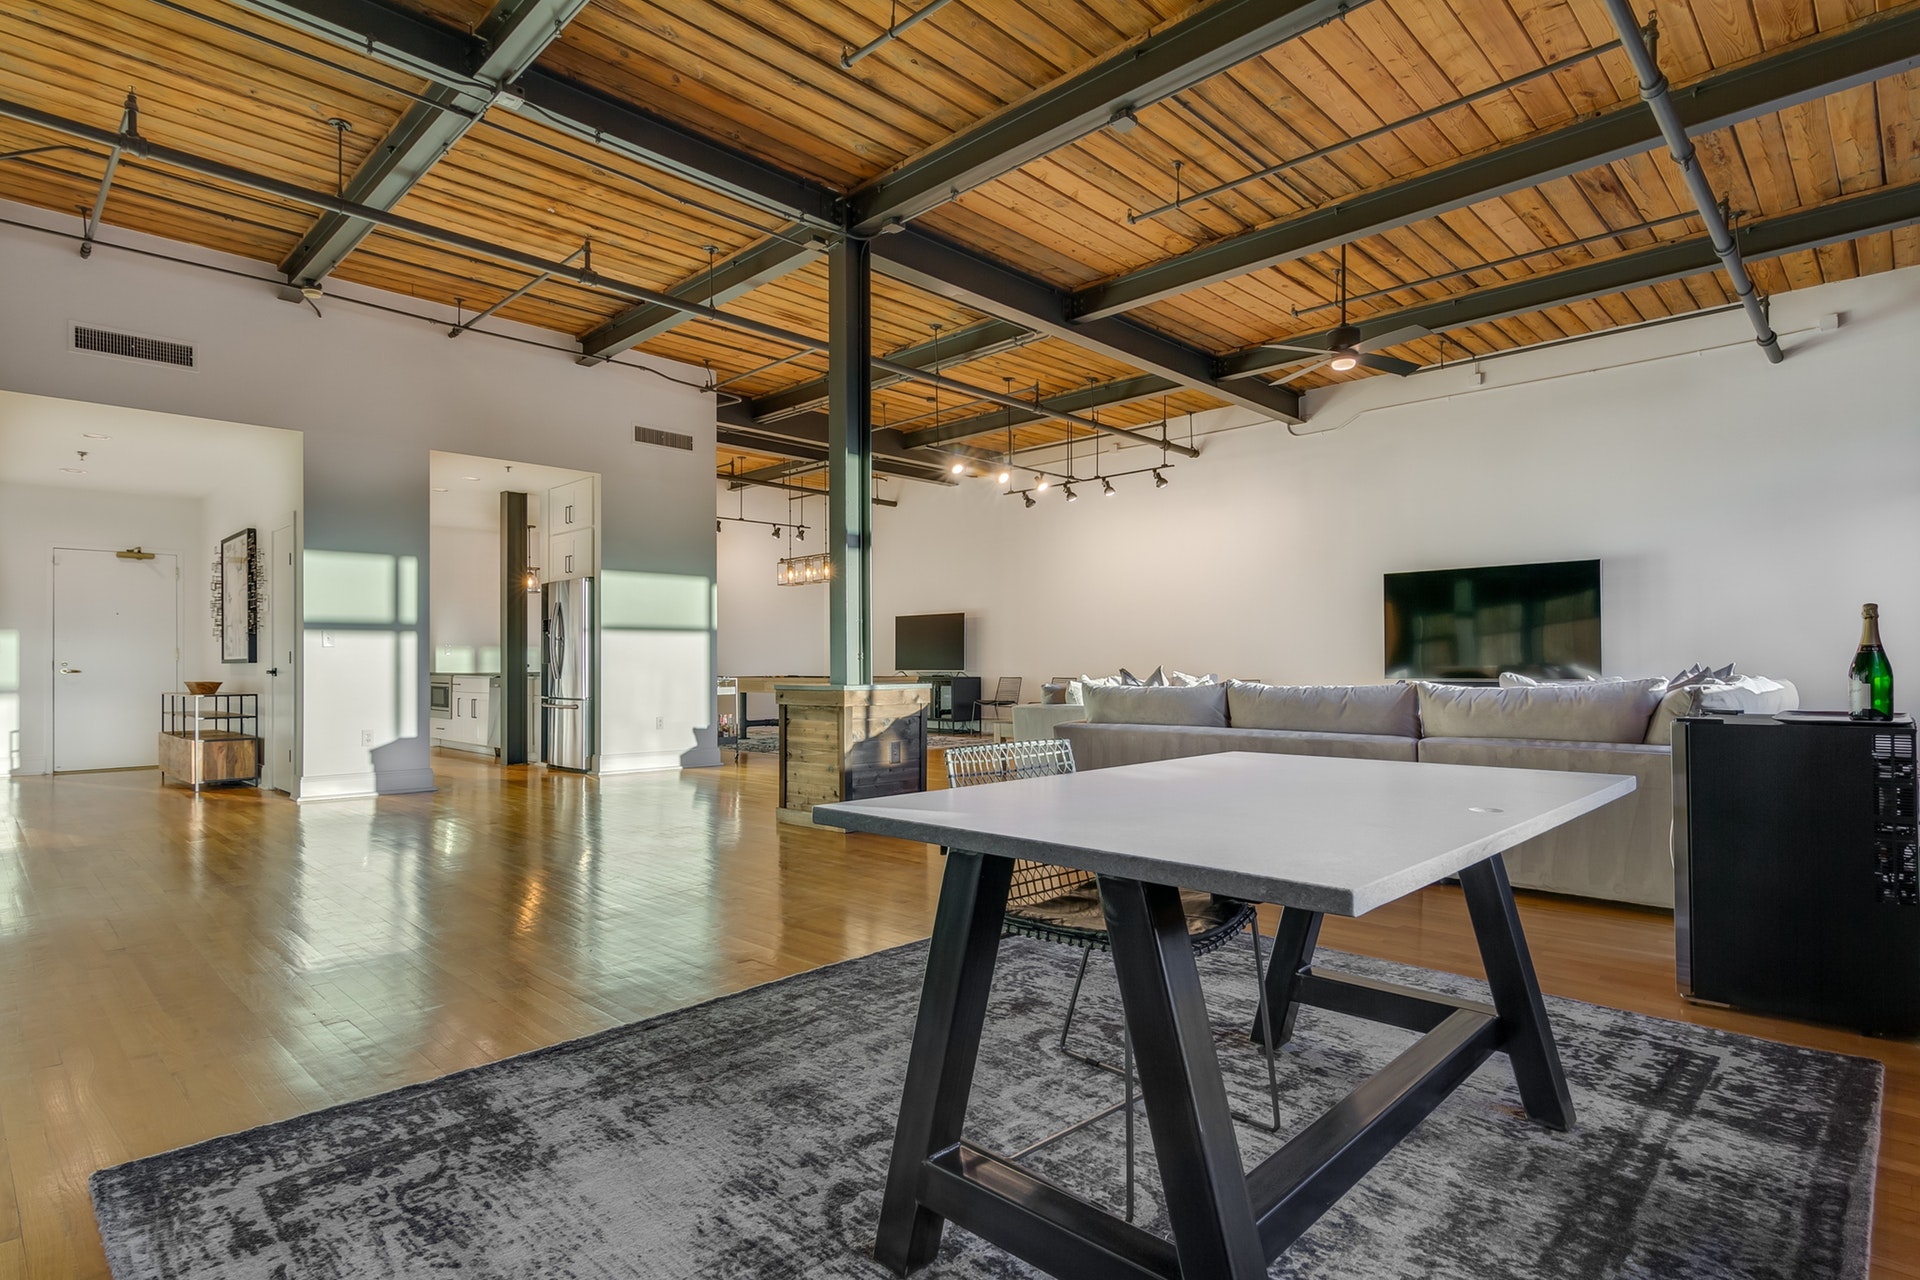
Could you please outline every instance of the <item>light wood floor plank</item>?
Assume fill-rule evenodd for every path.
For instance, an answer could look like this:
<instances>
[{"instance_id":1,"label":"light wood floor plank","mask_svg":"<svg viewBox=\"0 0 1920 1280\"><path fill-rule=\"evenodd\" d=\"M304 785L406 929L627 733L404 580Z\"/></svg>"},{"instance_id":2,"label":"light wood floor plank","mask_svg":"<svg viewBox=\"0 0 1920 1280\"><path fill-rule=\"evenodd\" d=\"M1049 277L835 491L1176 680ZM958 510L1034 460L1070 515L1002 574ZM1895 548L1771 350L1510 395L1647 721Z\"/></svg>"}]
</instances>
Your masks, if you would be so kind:
<instances>
[{"instance_id":1,"label":"light wood floor plank","mask_svg":"<svg viewBox=\"0 0 1920 1280\"><path fill-rule=\"evenodd\" d=\"M92 1280L107 1274L85 1187L93 1169L509 1056L927 935L942 861L927 847L775 824L775 762L762 754L716 769L595 781L437 754L438 794L299 806L249 790L192 795L139 772L0 781L0 1098L0 1276ZM1873 1255L1876 1280L1920 1276L1920 1046L1685 1004L1674 991L1671 917L1660 913L1523 894L1522 910L1544 987L1557 995L1882 1060L1888 1073ZM1460 892L1439 886L1356 921L1328 920L1325 945L1460 973L1480 972Z\"/></svg>"}]
</instances>

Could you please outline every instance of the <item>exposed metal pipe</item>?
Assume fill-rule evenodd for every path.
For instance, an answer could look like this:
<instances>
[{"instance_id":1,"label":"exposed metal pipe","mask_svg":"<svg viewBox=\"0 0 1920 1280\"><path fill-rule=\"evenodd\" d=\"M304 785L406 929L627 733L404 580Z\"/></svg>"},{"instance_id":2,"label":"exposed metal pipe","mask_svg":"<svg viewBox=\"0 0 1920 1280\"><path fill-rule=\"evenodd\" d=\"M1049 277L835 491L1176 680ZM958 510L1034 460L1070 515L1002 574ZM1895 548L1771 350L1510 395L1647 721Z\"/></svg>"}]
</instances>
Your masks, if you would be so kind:
<instances>
[{"instance_id":1,"label":"exposed metal pipe","mask_svg":"<svg viewBox=\"0 0 1920 1280\"><path fill-rule=\"evenodd\" d=\"M800 494L806 497L827 497L827 490L776 481L753 479L724 472L716 472L716 478L728 481L730 490L754 487L781 490ZM897 500L873 495L871 499L872 505L891 508L899 505ZM749 523L772 523L776 522L741 521L739 517L718 517L724 520Z\"/></svg>"},{"instance_id":2,"label":"exposed metal pipe","mask_svg":"<svg viewBox=\"0 0 1920 1280\"><path fill-rule=\"evenodd\" d=\"M531 279L471 318L458 323L448 330L447 337L456 337L523 296L551 278L551 273L544 272ZM589 252L590 241L563 260L569 265L577 258Z\"/></svg>"},{"instance_id":3,"label":"exposed metal pipe","mask_svg":"<svg viewBox=\"0 0 1920 1280\"><path fill-rule=\"evenodd\" d=\"M589 269L547 259L330 194L320 192L154 143L136 134L116 133L6 99L0 99L0 115L81 139L134 156L297 203L360 219L481 258L488 258L518 266L533 275L545 275L695 316L784 344L818 352L828 351L828 341L722 311L718 308L608 277ZM1029 406L1023 401L900 362L874 356L871 365L907 380L936 384L990 402L1023 409ZM1050 413L1047 417L1160 446L1159 440L1068 413Z\"/></svg>"},{"instance_id":4,"label":"exposed metal pipe","mask_svg":"<svg viewBox=\"0 0 1920 1280\"><path fill-rule=\"evenodd\" d=\"M945 6L951 0L930 0L923 7L891 26L879 36L857 50L852 50L842 55L839 62L843 69L851 70L854 65L881 47L902 35L907 31Z\"/></svg>"},{"instance_id":5,"label":"exposed metal pipe","mask_svg":"<svg viewBox=\"0 0 1920 1280\"><path fill-rule=\"evenodd\" d=\"M1129 225L1170 213L1196 201L1205 200L1255 181L1276 177L1308 163L1438 117L1576 65L1622 47L1621 41L1615 41L1575 54L1481 89L1465 96L1386 124L1374 129L1189 194L1161 206L1128 217Z\"/></svg>"},{"instance_id":6,"label":"exposed metal pipe","mask_svg":"<svg viewBox=\"0 0 1920 1280\"><path fill-rule=\"evenodd\" d=\"M1772 364L1783 360L1778 338L1771 327L1767 309L1746 269L1745 262L1729 228L1721 206L1702 170L1693 144L1672 101L1669 87L1628 0L1603 0L1637 77L1641 96L1653 114L1685 181L1716 253L1755 332L1756 341Z\"/></svg>"},{"instance_id":7,"label":"exposed metal pipe","mask_svg":"<svg viewBox=\"0 0 1920 1280\"><path fill-rule=\"evenodd\" d=\"M122 154L122 147L114 146L109 148L106 165L95 200L90 210L83 218L82 241L79 252L83 259L91 257L95 235L107 202ZM121 133L128 136L138 136L138 105L135 91L129 90L123 109Z\"/></svg>"}]
</instances>

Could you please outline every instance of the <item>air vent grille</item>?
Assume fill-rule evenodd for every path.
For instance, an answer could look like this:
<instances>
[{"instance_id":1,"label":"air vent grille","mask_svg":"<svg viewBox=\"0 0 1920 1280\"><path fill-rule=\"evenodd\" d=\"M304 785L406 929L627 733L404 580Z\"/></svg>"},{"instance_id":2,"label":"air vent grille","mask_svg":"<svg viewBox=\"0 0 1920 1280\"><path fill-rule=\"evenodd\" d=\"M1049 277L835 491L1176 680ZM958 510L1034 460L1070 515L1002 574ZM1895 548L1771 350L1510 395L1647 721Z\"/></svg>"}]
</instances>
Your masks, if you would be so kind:
<instances>
[{"instance_id":1,"label":"air vent grille","mask_svg":"<svg viewBox=\"0 0 1920 1280\"><path fill-rule=\"evenodd\" d=\"M687 451L693 451L694 441L691 435L644 426L636 425L634 429L634 440L639 443Z\"/></svg>"},{"instance_id":2,"label":"air vent grille","mask_svg":"<svg viewBox=\"0 0 1920 1280\"><path fill-rule=\"evenodd\" d=\"M195 368L195 350L191 345L75 324L72 329L73 346L76 350L185 368Z\"/></svg>"}]
</instances>

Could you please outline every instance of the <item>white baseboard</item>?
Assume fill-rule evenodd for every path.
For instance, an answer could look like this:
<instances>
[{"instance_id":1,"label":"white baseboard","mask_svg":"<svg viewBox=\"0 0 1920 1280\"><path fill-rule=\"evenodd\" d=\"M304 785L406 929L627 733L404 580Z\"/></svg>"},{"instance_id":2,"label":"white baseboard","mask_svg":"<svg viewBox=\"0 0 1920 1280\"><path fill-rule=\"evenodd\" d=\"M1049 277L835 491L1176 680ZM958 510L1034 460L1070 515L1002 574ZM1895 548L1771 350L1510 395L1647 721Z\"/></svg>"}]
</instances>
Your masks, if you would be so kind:
<instances>
[{"instance_id":1,"label":"white baseboard","mask_svg":"<svg viewBox=\"0 0 1920 1280\"><path fill-rule=\"evenodd\" d=\"M431 792L436 790L432 769L409 769L334 775L302 776L293 797L300 801L369 797L381 795Z\"/></svg>"},{"instance_id":2,"label":"white baseboard","mask_svg":"<svg viewBox=\"0 0 1920 1280\"><path fill-rule=\"evenodd\" d=\"M682 753L677 751L659 751L600 756L596 773L601 776L674 769L679 769L682 764Z\"/></svg>"}]
</instances>

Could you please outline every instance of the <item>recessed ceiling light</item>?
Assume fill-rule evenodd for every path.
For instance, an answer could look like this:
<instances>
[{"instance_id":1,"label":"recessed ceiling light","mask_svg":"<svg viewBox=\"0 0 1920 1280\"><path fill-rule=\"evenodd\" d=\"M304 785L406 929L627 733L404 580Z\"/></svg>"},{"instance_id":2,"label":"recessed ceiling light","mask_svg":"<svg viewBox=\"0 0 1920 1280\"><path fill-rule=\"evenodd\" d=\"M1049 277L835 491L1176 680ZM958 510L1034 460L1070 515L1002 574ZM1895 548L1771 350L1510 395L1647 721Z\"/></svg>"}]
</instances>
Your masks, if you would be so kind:
<instances>
[{"instance_id":1,"label":"recessed ceiling light","mask_svg":"<svg viewBox=\"0 0 1920 1280\"><path fill-rule=\"evenodd\" d=\"M432 487L432 492L441 493L447 492L448 488L435 486L436 487Z\"/></svg>"},{"instance_id":2,"label":"recessed ceiling light","mask_svg":"<svg viewBox=\"0 0 1920 1280\"><path fill-rule=\"evenodd\" d=\"M477 482L481 477L469 475L463 477L464 480L472 482Z\"/></svg>"},{"instance_id":3,"label":"recessed ceiling light","mask_svg":"<svg viewBox=\"0 0 1920 1280\"><path fill-rule=\"evenodd\" d=\"M104 440L111 439L110 435L104 433L90 432L83 433L83 438L98 440Z\"/></svg>"},{"instance_id":4,"label":"recessed ceiling light","mask_svg":"<svg viewBox=\"0 0 1920 1280\"><path fill-rule=\"evenodd\" d=\"M63 472L73 474L83 474L85 473L83 468L69 466L59 468Z\"/></svg>"}]
</instances>

